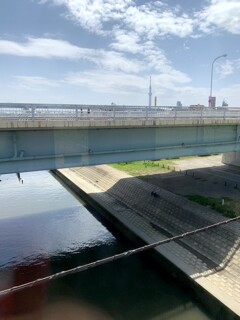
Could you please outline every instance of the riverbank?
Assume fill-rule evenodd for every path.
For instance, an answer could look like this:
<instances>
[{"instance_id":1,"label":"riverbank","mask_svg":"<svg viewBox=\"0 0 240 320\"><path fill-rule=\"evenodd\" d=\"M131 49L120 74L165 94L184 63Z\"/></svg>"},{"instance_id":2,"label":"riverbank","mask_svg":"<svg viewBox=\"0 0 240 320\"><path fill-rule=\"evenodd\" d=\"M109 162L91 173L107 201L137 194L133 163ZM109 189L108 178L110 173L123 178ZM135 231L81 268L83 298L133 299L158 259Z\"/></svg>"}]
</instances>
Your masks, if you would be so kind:
<instances>
[{"instance_id":1,"label":"riverbank","mask_svg":"<svg viewBox=\"0 0 240 320\"><path fill-rule=\"evenodd\" d=\"M164 159L156 161L141 161L130 163L121 163L110 165L113 167L154 185L167 190L171 192L185 197L190 200L217 211L230 218L236 217L240 215L240 173L238 168L222 164L222 155L212 155L201 157L188 157L176 159Z\"/></svg>"},{"instance_id":2,"label":"riverbank","mask_svg":"<svg viewBox=\"0 0 240 320\"><path fill-rule=\"evenodd\" d=\"M57 171L58 175L76 192L91 200L96 206L101 207L104 216L127 236L138 243L150 243L226 219L212 210L201 206L156 186L154 190L159 196L155 197L151 195L153 188L151 184L132 177L109 166L98 166L73 169L65 169ZM154 253L165 267L189 285L197 298L201 300L216 318L220 315L224 319L237 319L240 314L240 274L239 265L240 261L239 238L239 221L223 227L189 237L175 243L170 243L155 249Z\"/></svg>"}]
</instances>

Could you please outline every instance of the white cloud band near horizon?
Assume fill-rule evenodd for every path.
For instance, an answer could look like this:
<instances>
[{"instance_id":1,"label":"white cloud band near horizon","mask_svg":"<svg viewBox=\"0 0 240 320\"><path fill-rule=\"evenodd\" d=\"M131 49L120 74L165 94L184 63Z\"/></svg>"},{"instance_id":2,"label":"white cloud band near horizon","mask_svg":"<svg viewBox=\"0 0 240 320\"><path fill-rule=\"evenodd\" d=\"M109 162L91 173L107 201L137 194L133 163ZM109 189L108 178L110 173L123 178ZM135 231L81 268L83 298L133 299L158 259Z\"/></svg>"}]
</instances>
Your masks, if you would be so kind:
<instances>
[{"instance_id":1,"label":"white cloud band near horizon","mask_svg":"<svg viewBox=\"0 0 240 320\"><path fill-rule=\"evenodd\" d=\"M73 45L66 41L46 38L29 38L23 43L19 43L11 41L0 40L0 54L7 54L19 56L32 57L48 59L73 59L71 60L85 59L93 63L92 68L78 72L67 72L60 81L36 75L28 76L15 75L13 78L18 86L28 90L43 91L48 88L52 89L66 85L87 88L93 92L129 95L140 92L146 94L148 83L148 79L144 73L142 75L141 62L137 61L133 62L117 52L112 51L83 48ZM170 63L162 53L154 50L151 43L145 48L146 60L148 67L153 67L156 62L155 71L152 75L154 80L155 86L159 88L156 94L167 95L177 94L179 98L194 94L200 97L208 94L208 88L197 88L186 85L192 81L187 75L171 67ZM218 73L222 76L226 76L232 73L232 68L240 68L239 60L232 61L228 60L219 65ZM227 92L231 95L231 89L228 88ZM235 86L233 92L237 92ZM118 67L121 63L121 68Z\"/></svg>"},{"instance_id":2,"label":"white cloud band near horizon","mask_svg":"<svg viewBox=\"0 0 240 320\"><path fill-rule=\"evenodd\" d=\"M148 79L137 75L127 75L120 72L116 72L112 74L97 70L92 70L81 73L72 73L66 74L62 80L58 80L41 77L29 76L19 76L15 77L16 82L15 85L26 90L34 92L48 92L49 87L53 89L56 88L70 86L74 86L77 88L81 88L109 96L109 95L114 95L130 97L135 96L136 101L139 101L139 97L142 96L140 105L147 105L147 91ZM201 101L206 100L210 89L206 87L180 86L167 84L163 78L160 76L155 75L153 79L153 88L158 88L154 94L159 97L158 104L163 105L160 100L163 95L164 97L165 105L172 105L172 96L177 96L179 100L183 101L185 106L186 105L192 104L191 99L192 96L198 97L199 100L195 103L201 103ZM240 84L229 86L218 91L218 103L220 104L225 97L234 98L239 91ZM165 86L159 86L160 83L161 85L164 80ZM64 103L70 103L67 99ZM76 101L72 101L72 103L77 103ZM44 102L50 102L48 100Z\"/></svg>"},{"instance_id":3,"label":"white cloud band near horizon","mask_svg":"<svg viewBox=\"0 0 240 320\"><path fill-rule=\"evenodd\" d=\"M92 63L92 67L97 66L103 70L114 71L118 71L136 74L148 70L150 68L163 74L167 74L169 78L172 78L172 81L182 83L190 82L191 80L186 74L174 68L161 50L155 49L151 43L145 45L144 49L141 53L144 62L137 58L128 58L122 53L111 50L85 48L74 45L66 41L46 38L29 38L24 42L20 43L6 40L0 40L0 54L11 55L23 57L27 57L49 59L54 59L83 60Z\"/></svg>"},{"instance_id":4,"label":"white cloud band near horizon","mask_svg":"<svg viewBox=\"0 0 240 320\"><path fill-rule=\"evenodd\" d=\"M78 60L84 60L105 68L109 70L113 70L117 69L126 72L131 72L135 73L140 71L141 67L139 63L133 59L129 60L122 54L118 52L113 51L109 51L102 49L97 49L85 48L73 45L66 41L46 38L31 38L31 37L27 39L27 41L22 43L18 43L13 41L4 40L0 40L0 54L19 56L26 57L34 57L48 59L57 58L55 59Z\"/></svg>"}]
</instances>

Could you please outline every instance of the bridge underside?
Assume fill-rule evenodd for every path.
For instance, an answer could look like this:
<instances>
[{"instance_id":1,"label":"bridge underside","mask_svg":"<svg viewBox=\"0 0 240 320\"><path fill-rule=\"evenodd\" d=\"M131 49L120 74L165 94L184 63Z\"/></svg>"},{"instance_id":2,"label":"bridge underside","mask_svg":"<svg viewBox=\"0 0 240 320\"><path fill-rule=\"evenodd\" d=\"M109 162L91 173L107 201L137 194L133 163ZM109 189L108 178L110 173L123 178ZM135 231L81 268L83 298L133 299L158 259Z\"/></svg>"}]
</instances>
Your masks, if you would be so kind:
<instances>
[{"instance_id":1,"label":"bridge underside","mask_svg":"<svg viewBox=\"0 0 240 320\"><path fill-rule=\"evenodd\" d=\"M240 151L239 144L239 125L199 125L197 126L179 126L112 128L76 128L58 129L54 128L24 129L2 129L0 132L0 174L31 171L55 169L61 168L93 165L120 162L127 162L139 160L153 160L165 158L174 158L182 156L203 155L218 153L226 153L236 151Z\"/></svg>"}]
</instances>

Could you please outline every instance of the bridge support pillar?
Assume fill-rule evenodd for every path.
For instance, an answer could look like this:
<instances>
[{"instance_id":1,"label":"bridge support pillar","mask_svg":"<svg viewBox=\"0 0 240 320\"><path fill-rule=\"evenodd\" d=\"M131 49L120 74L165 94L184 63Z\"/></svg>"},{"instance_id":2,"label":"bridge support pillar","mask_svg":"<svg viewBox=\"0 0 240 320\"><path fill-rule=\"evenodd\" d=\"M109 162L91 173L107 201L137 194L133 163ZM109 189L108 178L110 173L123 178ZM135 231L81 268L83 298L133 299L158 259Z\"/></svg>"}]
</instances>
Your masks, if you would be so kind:
<instances>
[{"instance_id":1,"label":"bridge support pillar","mask_svg":"<svg viewBox=\"0 0 240 320\"><path fill-rule=\"evenodd\" d=\"M222 158L222 162L225 164L236 166L240 166L240 152L231 152L223 154Z\"/></svg>"}]
</instances>

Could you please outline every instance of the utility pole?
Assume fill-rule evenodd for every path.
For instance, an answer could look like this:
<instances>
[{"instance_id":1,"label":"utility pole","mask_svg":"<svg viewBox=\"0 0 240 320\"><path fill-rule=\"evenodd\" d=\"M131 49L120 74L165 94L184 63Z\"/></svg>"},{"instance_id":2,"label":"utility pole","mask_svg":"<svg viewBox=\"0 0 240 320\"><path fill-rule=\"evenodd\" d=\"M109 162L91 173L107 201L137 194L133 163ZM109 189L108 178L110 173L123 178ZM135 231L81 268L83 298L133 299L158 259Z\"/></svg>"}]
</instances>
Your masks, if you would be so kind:
<instances>
[{"instance_id":1,"label":"utility pole","mask_svg":"<svg viewBox=\"0 0 240 320\"><path fill-rule=\"evenodd\" d=\"M210 90L209 103L209 107L213 107L212 104L212 98L213 100L212 93L213 77L213 68L215 61L223 57L226 57L227 55L228 54L224 54L222 55L221 55L215 58L212 63L211 70L211 75Z\"/></svg>"},{"instance_id":2,"label":"utility pole","mask_svg":"<svg viewBox=\"0 0 240 320\"><path fill-rule=\"evenodd\" d=\"M151 108L152 104L152 94L151 81L151 77L150 75L150 79L149 92L149 108Z\"/></svg>"}]
</instances>

